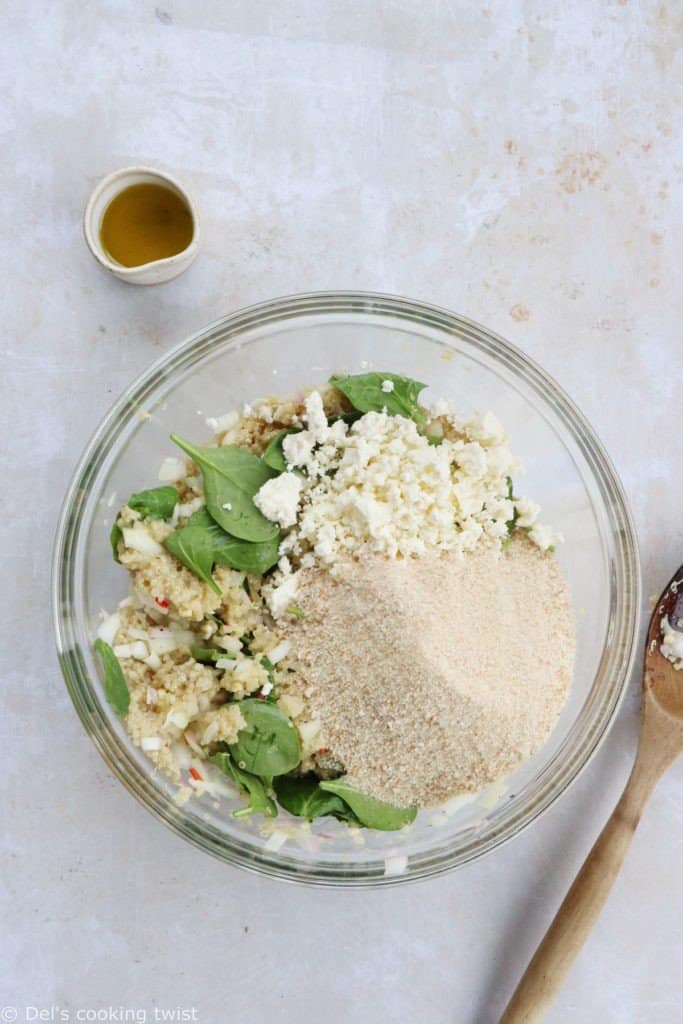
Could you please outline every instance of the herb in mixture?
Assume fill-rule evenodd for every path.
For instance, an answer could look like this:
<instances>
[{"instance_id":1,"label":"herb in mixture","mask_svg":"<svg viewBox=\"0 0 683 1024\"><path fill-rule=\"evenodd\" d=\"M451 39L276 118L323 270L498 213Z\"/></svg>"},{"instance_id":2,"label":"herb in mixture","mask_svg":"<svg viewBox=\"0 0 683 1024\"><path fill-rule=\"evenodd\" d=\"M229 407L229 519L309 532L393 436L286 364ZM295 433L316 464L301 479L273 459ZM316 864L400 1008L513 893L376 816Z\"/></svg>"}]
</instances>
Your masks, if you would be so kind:
<instances>
[{"instance_id":1,"label":"herb in mixture","mask_svg":"<svg viewBox=\"0 0 683 1024\"><path fill-rule=\"evenodd\" d=\"M111 646L101 639L97 639L94 646L102 660L105 673L104 690L106 699L117 714L123 716L127 714L130 702L130 695L124 675L118 660Z\"/></svg>"},{"instance_id":2,"label":"herb in mixture","mask_svg":"<svg viewBox=\"0 0 683 1024\"><path fill-rule=\"evenodd\" d=\"M420 424L425 421L426 415L418 401L418 396L427 385L411 379L389 373L373 372L359 375L347 376L338 375L331 377L329 382L346 396L353 406L362 413L386 411L389 415L398 415L406 417ZM382 389L387 381L394 386L389 391Z\"/></svg>"},{"instance_id":3,"label":"herb in mixture","mask_svg":"<svg viewBox=\"0 0 683 1024\"><path fill-rule=\"evenodd\" d=\"M109 536L111 546L114 560L120 564L120 560L118 548L119 543L123 541L123 534L121 529L118 524L118 515L112 526Z\"/></svg>"},{"instance_id":4,"label":"herb in mixture","mask_svg":"<svg viewBox=\"0 0 683 1024\"><path fill-rule=\"evenodd\" d=\"M366 827L384 831L390 831L397 830L414 821L417 813L417 807L398 807L362 793L341 778L333 781L320 781L320 788L325 792L337 795L345 801L354 813L358 821Z\"/></svg>"},{"instance_id":5,"label":"herb in mixture","mask_svg":"<svg viewBox=\"0 0 683 1024\"><path fill-rule=\"evenodd\" d=\"M259 458L250 452L236 446L210 447L196 446L173 434L170 438L193 460L202 472L207 510L215 522L233 536L248 541L262 542L275 539L279 534L278 526L266 518L254 505L253 498L266 481L275 475L274 471Z\"/></svg>"},{"instance_id":6,"label":"herb in mixture","mask_svg":"<svg viewBox=\"0 0 683 1024\"><path fill-rule=\"evenodd\" d=\"M186 526L172 533L163 541L164 547L200 579L204 581L216 594L220 595L221 591L218 585L211 575L214 562L214 547L210 536L202 527L194 526Z\"/></svg>"},{"instance_id":7,"label":"herb in mixture","mask_svg":"<svg viewBox=\"0 0 683 1024\"><path fill-rule=\"evenodd\" d=\"M236 660L236 655L223 649L202 647L198 646L190 646L190 653L195 660L203 664L214 664L219 660L225 659Z\"/></svg>"},{"instance_id":8,"label":"herb in mixture","mask_svg":"<svg viewBox=\"0 0 683 1024\"><path fill-rule=\"evenodd\" d=\"M127 504L130 508L139 513L142 518L153 518L165 520L171 517L179 497L177 490L170 486L162 486L132 494ZM123 533L118 524L118 515L111 529L109 537L115 562L120 562L118 547L123 540Z\"/></svg>"},{"instance_id":9,"label":"herb in mixture","mask_svg":"<svg viewBox=\"0 0 683 1024\"><path fill-rule=\"evenodd\" d=\"M256 699L245 699L238 704L247 726L240 731L236 742L230 746L230 752L238 767L262 778L270 785L274 776L283 775L297 767L301 759L301 752L299 736L290 719L275 705Z\"/></svg>"},{"instance_id":10,"label":"herb in mixture","mask_svg":"<svg viewBox=\"0 0 683 1024\"><path fill-rule=\"evenodd\" d=\"M248 798L248 802L245 807L233 812L233 817L238 818L247 816L253 813L262 813L268 817L277 817L277 809L275 803L268 795L265 785L261 779L243 770L236 764L228 752L219 752L210 756L209 760L219 767L221 771L233 780Z\"/></svg>"},{"instance_id":11,"label":"herb in mixture","mask_svg":"<svg viewBox=\"0 0 683 1024\"><path fill-rule=\"evenodd\" d=\"M127 503L129 507L140 514L143 519L149 517L164 520L169 519L172 515L179 498L178 492L173 486L161 486L156 488L141 491L131 495Z\"/></svg>"},{"instance_id":12,"label":"herb in mixture","mask_svg":"<svg viewBox=\"0 0 683 1024\"><path fill-rule=\"evenodd\" d=\"M283 442L285 437L291 434L301 432L297 429L286 428L278 432L272 439L267 446L262 456L262 460L271 468L278 472L286 472L287 466L283 451Z\"/></svg>"},{"instance_id":13,"label":"herb in mixture","mask_svg":"<svg viewBox=\"0 0 683 1024\"><path fill-rule=\"evenodd\" d=\"M200 509L188 519L187 526L201 528L206 531L213 545L213 559L216 564L226 565L239 571L261 575L277 563L279 555L279 540L277 536L269 540L261 541L246 541L230 535L216 523L206 509Z\"/></svg>"},{"instance_id":14,"label":"herb in mixture","mask_svg":"<svg viewBox=\"0 0 683 1024\"><path fill-rule=\"evenodd\" d=\"M274 787L278 802L287 811L296 816L305 818L310 821L323 816L333 816L339 819L357 821L356 817L349 807L339 796L322 790L318 778L309 775L304 777L282 776L274 780Z\"/></svg>"}]
</instances>

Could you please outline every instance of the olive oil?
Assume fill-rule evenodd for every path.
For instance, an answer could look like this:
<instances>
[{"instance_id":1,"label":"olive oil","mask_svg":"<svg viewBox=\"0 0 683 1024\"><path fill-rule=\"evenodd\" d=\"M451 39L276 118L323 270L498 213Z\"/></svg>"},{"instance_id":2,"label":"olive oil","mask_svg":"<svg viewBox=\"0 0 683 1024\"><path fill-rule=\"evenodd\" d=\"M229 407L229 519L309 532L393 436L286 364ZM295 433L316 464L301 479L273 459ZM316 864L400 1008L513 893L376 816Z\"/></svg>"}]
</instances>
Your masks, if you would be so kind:
<instances>
[{"instance_id":1,"label":"olive oil","mask_svg":"<svg viewBox=\"0 0 683 1024\"><path fill-rule=\"evenodd\" d=\"M100 240L108 255L116 262L126 267L134 267L178 254L187 248L192 241L194 230L192 214L185 200L170 188L152 183L143 183L130 186L119 193L111 202L105 211L100 230Z\"/></svg>"}]
</instances>

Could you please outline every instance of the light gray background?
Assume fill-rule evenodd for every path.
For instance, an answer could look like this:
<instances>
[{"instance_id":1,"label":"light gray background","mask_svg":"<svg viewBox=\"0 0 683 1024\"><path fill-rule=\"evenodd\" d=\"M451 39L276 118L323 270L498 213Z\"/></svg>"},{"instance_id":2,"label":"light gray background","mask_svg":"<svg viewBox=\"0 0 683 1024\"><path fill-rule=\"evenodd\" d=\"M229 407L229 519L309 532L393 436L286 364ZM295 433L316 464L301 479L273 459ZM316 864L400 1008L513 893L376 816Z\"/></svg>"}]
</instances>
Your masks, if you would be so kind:
<instances>
[{"instance_id":1,"label":"light gray background","mask_svg":"<svg viewBox=\"0 0 683 1024\"><path fill-rule=\"evenodd\" d=\"M540 361L577 400L612 454L632 502L642 545L645 596L657 593L683 558L681 262L680 3L420 0L222 0L19 3L5 0L0 24L4 338L2 428L4 462L2 736L4 932L0 954L0 1005L69 1007L195 1007L202 1024L318 1021L407 1024L488 1024L495 1019L625 781L633 757L640 681L635 676L608 741L572 791L527 833L494 855L450 877L379 893L319 892L255 878L205 858L158 825L111 777L76 720L56 665L47 611L48 554L60 500L81 447L114 397L152 359L215 317L258 300L296 291L341 287L375 289L433 301L490 325ZM551 1024L669 1024L682 1020L680 974L683 951L683 762L658 787L605 913L548 1018ZM97 267L81 239L80 214L93 183L114 168L135 163L163 164L195 190L204 219L203 250L193 268L178 281L148 290L120 284Z\"/></svg>"}]
</instances>

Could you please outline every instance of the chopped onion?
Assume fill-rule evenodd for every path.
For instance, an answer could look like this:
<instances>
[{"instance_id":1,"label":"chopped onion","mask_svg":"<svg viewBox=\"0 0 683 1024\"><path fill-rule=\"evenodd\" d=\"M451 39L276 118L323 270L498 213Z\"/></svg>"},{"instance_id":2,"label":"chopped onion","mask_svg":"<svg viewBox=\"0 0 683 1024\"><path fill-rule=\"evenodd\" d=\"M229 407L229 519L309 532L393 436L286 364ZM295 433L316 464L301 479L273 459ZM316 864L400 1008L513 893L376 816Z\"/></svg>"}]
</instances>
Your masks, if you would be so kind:
<instances>
[{"instance_id":1,"label":"chopped onion","mask_svg":"<svg viewBox=\"0 0 683 1024\"><path fill-rule=\"evenodd\" d=\"M152 652L158 655L162 655L173 651L177 648L176 639L171 635L170 637L149 639L148 643Z\"/></svg>"},{"instance_id":2,"label":"chopped onion","mask_svg":"<svg viewBox=\"0 0 683 1024\"><path fill-rule=\"evenodd\" d=\"M231 411L218 417L210 417L205 420L207 427L217 433L225 431L233 427L238 421L239 417L239 413L235 411Z\"/></svg>"},{"instance_id":3,"label":"chopped onion","mask_svg":"<svg viewBox=\"0 0 683 1024\"><path fill-rule=\"evenodd\" d=\"M139 526L134 528L123 528L123 534L124 544L126 547L151 557L161 554L163 550L162 546L158 543L154 539L145 528Z\"/></svg>"},{"instance_id":4,"label":"chopped onion","mask_svg":"<svg viewBox=\"0 0 683 1024\"><path fill-rule=\"evenodd\" d=\"M106 618L100 625L97 630L97 637L112 647L120 626L121 621L119 613L113 613Z\"/></svg>"},{"instance_id":5,"label":"chopped onion","mask_svg":"<svg viewBox=\"0 0 683 1024\"><path fill-rule=\"evenodd\" d=\"M141 747L143 751L157 751L163 748L163 742L161 738L156 736L151 737L144 737L141 742Z\"/></svg>"},{"instance_id":6,"label":"chopped onion","mask_svg":"<svg viewBox=\"0 0 683 1024\"><path fill-rule=\"evenodd\" d=\"M264 845L265 849L271 852L276 852L282 847L287 840L288 837L286 833L280 830L274 830Z\"/></svg>"},{"instance_id":7,"label":"chopped onion","mask_svg":"<svg viewBox=\"0 0 683 1024\"><path fill-rule=\"evenodd\" d=\"M269 652L267 656L272 664L275 665L284 659L290 651L291 645L288 640L284 640Z\"/></svg>"},{"instance_id":8,"label":"chopped onion","mask_svg":"<svg viewBox=\"0 0 683 1024\"><path fill-rule=\"evenodd\" d=\"M238 662L234 659L224 658L219 658L215 664L216 668L221 669L227 669L233 672Z\"/></svg>"},{"instance_id":9,"label":"chopped onion","mask_svg":"<svg viewBox=\"0 0 683 1024\"><path fill-rule=\"evenodd\" d=\"M158 481L170 483L180 480L185 476L186 472L185 464L182 459L171 457L166 457L162 463L158 473Z\"/></svg>"},{"instance_id":10,"label":"chopped onion","mask_svg":"<svg viewBox=\"0 0 683 1024\"><path fill-rule=\"evenodd\" d=\"M386 857L384 862L385 866L385 876L399 875L404 873L406 871L408 863L408 857L403 855Z\"/></svg>"},{"instance_id":11,"label":"chopped onion","mask_svg":"<svg viewBox=\"0 0 683 1024\"><path fill-rule=\"evenodd\" d=\"M149 655L149 651L146 644L142 641L136 641L131 643L115 645L113 649L117 658L133 658L139 660L145 660Z\"/></svg>"}]
</instances>

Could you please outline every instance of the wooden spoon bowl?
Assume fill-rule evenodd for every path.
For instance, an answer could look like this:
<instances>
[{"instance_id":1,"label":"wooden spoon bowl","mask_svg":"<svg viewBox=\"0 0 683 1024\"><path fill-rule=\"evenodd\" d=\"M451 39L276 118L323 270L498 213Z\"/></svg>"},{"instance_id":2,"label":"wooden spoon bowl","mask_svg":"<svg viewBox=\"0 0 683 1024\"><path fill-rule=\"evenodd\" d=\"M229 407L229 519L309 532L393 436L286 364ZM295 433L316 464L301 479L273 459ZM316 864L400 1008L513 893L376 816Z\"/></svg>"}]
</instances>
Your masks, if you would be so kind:
<instances>
[{"instance_id":1,"label":"wooden spoon bowl","mask_svg":"<svg viewBox=\"0 0 683 1024\"><path fill-rule=\"evenodd\" d=\"M646 803L660 777L683 750L683 672L661 653L661 627L663 616L668 616L670 625L683 629L683 564L674 575L659 599L650 621L645 652L641 727L636 760L625 789L612 815L593 847L521 980L501 1019L501 1024L531 1024L541 1021L601 911L624 859Z\"/></svg>"}]
</instances>

